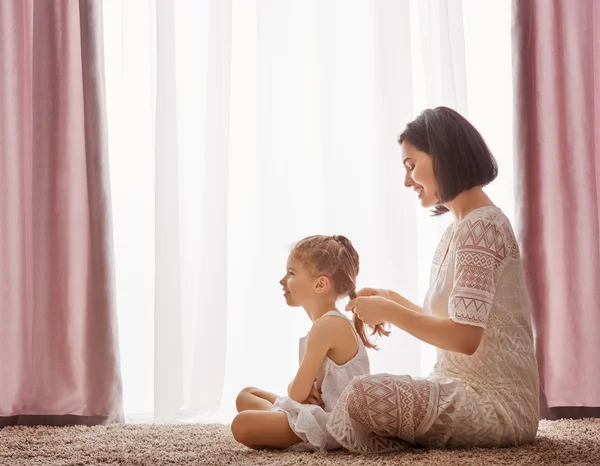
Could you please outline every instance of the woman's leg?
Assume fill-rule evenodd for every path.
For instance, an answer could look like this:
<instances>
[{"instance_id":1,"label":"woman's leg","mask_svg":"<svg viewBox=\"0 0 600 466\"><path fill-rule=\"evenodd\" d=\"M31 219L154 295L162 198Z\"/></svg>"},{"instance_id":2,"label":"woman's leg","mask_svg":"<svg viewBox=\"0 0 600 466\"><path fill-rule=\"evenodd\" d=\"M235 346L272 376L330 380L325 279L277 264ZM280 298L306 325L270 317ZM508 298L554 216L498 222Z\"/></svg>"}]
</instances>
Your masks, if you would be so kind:
<instances>
[{"instance_id":1,"label":"woman's leg","mask_svg":"<svg viewBox=\"0 0 600 466\"><path fill-rule=\"evenodd\" d=\"M279 411L263 411L244 411L238 414L233 421L231 428L234 439L252 449L262 449L267 448L284 449L288 448L302 440L294 434L289 425L286 413Z\"/></svg>"},{"instance_id":2,"label":"woman's leg","mask_svg":"<svg viewBox=\"0 0 600 466\"><path fill-rule=\"evenodd\" d=\"M236 399L236 406L238 413L249 410L254 410L269 411L278 396L272 393L252 387L246 387L238 395Z\"/></svg>"},{"instance_id":3,"label":"woman's leg","mask_svg":"<svg viewBox=\"0 0 600 466\"><path fill-rule=\"evenodd\" d=\"M415 380L408 376L393 376L386 373L366 376L355 377L341 395L332 412L327 427L329 431L342 446L354 452L368 453L379 453L404 449L416 444L416 439L426 431L434 420L438 407L438 394L430 392L437 387L427 380ZM429 405L432 400L435 404Z\"/></svg>"}]
</instances>

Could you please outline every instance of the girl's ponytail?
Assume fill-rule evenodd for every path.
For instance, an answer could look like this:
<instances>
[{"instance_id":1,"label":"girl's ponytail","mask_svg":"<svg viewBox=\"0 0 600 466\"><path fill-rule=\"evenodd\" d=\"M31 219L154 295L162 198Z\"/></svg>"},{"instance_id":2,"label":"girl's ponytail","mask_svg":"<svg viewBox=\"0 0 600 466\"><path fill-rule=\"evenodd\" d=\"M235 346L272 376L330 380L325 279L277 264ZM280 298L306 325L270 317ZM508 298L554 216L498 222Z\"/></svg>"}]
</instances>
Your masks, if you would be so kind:
<instances>
[{"instance_id":1,"label":"girl's ponytail","mask_svg":"<svg viewBox=\"0 0 600 466\"><path fill-rule=\"evenodd\" d=\"M365 347L377 350L377 346L370 341L366 335L365 326L371 329L370 335L389 336L391 332L385 328L384 324L378 324L374 326L369 325L365 324L354 312L353 317L353 323L355 328L358 335L362 341ZM351 300L357 298L355 290L351 290L348 295Z\"/></svg>"}]
</instances>

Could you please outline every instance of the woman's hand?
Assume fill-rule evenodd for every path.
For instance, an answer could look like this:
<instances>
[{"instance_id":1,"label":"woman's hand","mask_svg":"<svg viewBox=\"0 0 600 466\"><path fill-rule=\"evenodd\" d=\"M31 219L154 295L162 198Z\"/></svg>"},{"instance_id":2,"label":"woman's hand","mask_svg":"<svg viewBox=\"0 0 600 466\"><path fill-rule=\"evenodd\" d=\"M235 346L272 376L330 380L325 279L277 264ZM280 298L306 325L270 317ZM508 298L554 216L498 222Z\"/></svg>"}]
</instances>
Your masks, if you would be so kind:
<instances>
[{"instance_id":1,"label":"woman's hand","mask_svg":"<svg viewBox=\"0 0 600 466\"><path fill-rule=\"evenodd\" d=\"M373 295L369 296L360 296L348 302L345 310L354 312L364 323L373 326L381 324L388 321L388 312L393 301L387 299L380 295Z\"/></svg>"},{"instance_id":2,"label":"woman's hand","mask_svg":"<svg viewBox=\"0 0 600 466\"><path fill-rule=\"evenodd\" d=\"M363 288L356 293L357 297L363 297L380 296L387 299L392 299L391 296L392 292L390 290L373 288Z\"/></svg>"},{"instance_id":3,"label":"woman's hand","mask_svg":"<svg viewBox=\"0 0 600 466\"><path fill-rule=\"evenodd\" d=\"M390 290L385 289L369 288L363 288L356 293L358 297L366 297L379 296L394 302L402 306L412 310L416 312L423 313L423 308L413 303L398 293Z\"/></svg>"}]
</instances>

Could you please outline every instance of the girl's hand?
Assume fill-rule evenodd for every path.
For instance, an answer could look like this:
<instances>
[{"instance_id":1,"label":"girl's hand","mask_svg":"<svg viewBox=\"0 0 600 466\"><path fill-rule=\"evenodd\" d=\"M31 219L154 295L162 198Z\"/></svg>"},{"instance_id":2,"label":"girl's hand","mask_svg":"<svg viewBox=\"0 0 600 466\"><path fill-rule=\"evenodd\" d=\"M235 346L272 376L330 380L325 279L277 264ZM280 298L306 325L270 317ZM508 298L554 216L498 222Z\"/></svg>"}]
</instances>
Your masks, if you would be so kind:
<instances>
[{"instance_id":1,"label":"girl's hand","mask_svg":"<svg viewBox=\"0 0 600 466\"><path fill-rule=\"evenodd\" d=\"M345 310L354 312L365 324L375 326L388 321L388 311L392 302L390 300L378 295L372 296L360 296L348 302Z\"/></svg>"},{"instance_id":2,"label":"girl's hand","mask_svg":"<svg viewBox=\"0 0 600 466\"><path fill-rule=\"evenodd\" d=\"M316 378L308 398L302 403L305 404L321 405L322 401L321 394L317 388L316 383Z\"/></svg>"}]
</instances>

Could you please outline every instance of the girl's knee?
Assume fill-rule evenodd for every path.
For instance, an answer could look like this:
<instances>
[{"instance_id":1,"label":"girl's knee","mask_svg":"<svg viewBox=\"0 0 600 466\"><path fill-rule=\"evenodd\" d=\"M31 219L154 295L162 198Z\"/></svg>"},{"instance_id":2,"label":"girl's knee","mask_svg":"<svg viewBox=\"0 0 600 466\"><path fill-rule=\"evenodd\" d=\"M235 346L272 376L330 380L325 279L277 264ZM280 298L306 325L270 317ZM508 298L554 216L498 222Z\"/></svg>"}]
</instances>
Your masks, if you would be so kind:
<instances>
[{"instance_id":1,"label":"girl's knee","mask_svg":"<svg viewBox=\"0 0 600 466\"><path fill-rule=\"evenodd\" d=\"M252 426L247 422L248 420L244 413L239 413L234 419L231 425L231 431L235 440L240 443L249 447L250 447L251 438L252 432Z\"/></svg>"},{"instance_id":2,"label":"girl's knee","mask_svg":"<svg viewBox=\"0 0 600 466\"><path fill-rule=\"evenodd\" d=\"M240 391L237 397L239 398L245 396L249 395L258 390L257 388L253 387L246 387Z\"/></svg>"},{"instance_id":3,"label":"girl's knee","mask_svg":"<svg viewBox=\"0 0 600 466\"><path fill-rule=\"evenodd\" d=\"M244 410L245 410L244 403L250 395L251 397L253 393L257 389L254 387L246 387L240 391L236 398L236 407L239 413L240 412Z\"/></svg>"}]
</instances>

